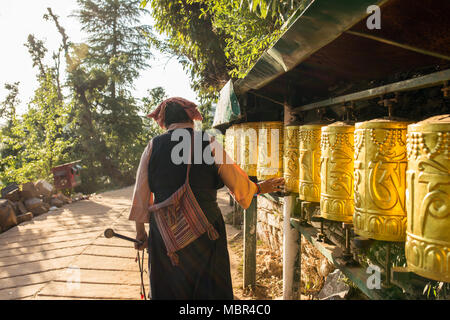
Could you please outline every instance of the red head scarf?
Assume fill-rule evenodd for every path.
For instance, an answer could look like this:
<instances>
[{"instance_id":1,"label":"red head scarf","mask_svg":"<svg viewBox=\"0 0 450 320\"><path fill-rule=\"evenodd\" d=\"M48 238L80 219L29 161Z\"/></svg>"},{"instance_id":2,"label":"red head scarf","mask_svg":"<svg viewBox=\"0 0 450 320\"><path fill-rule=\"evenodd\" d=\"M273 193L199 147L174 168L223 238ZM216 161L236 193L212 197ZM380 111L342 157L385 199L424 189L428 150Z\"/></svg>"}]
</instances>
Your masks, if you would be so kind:
<instances>
[{"instance_id":1,"label":"red head scarf","mask_svg":"<svg viewBox=\"0 0 450 320\"><path fill-rule=\"evenodd\" d=\"M180 97L174 97L163 101L155 110L146 117L152 118L156 121L161 128L165 128L164 124L165 112L166 106L171 103L175 103L179 105L184 109L188 116L192 120L203 120L202 116L198 110L196 104L190 101Z\"/></svg>"}]
</instances>

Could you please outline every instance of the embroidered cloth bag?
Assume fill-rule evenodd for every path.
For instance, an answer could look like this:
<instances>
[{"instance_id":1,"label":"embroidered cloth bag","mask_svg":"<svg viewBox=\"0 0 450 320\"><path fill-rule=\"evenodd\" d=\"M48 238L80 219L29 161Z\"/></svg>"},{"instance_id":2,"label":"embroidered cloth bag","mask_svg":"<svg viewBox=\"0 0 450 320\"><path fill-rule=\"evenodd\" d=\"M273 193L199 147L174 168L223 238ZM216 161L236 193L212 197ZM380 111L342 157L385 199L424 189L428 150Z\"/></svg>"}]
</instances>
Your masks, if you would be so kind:
<instances>
[{"instance_id":1,"label":"embroidered cloth bag","mask_svg":"<svg viewBox=\"0 0 450 320\"><path fill-rule=\"evenodd\" d=\"M210 240L217 240L219 236L218 232L214 228L207 219L204 213L198 203L189 184L189 174L192 163L187 164L187 170L185 183L173 194L169 198L162 202L149 207L149 212L152 213L167 250L167 254L174 266L179 265L179 258L176 252L190 244L206 232Z\"/></svg>"}]
</instances>

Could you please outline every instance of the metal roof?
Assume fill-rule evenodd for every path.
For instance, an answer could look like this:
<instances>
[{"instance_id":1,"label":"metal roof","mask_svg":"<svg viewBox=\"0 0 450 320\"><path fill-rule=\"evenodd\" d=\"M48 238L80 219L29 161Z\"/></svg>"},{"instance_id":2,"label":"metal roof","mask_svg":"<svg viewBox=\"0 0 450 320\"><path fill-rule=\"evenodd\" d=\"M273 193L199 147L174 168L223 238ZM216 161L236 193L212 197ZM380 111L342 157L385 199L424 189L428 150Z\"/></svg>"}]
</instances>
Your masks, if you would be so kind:
<instances>
[{"instance_id":1,"label":"metal roof","mask_svg":"<svg viewBox=\"0 0 450 320\"><path fill-rule=\"evenodd\" d=\"M403 86L401 82L428 75L423 86L444 83L448 77L448 72L439 73L437 78L431 74L450 68L450 0L386 0L382 1L364 0L315 0L302 12L296 17L286 31L276 43L264 53L244 78L236 81L233 86L235 95L239 98L245 97L247 93L265 101L273 106L281 107L285 102L286 96L291 97L288 103L298 111L319 107L331 101L342 101L356 93L386 86L392 90ZM366 22L368 7L375 4L381 8L381 29L369 29ZM244 113L231 119L216 119L214 126L225 127L237 119L241 121L250 119L245 104L239 108ZM257 106L253 113L260 113Z\"/></svg>"}]
</instances>

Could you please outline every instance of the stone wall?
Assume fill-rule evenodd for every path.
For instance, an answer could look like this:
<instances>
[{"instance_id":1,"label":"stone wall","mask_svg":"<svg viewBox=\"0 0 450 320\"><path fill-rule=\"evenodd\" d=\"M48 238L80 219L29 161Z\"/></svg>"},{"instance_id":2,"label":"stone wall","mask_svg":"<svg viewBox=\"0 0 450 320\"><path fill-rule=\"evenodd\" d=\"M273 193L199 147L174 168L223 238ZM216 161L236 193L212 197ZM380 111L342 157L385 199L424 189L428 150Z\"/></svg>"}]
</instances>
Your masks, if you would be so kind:
<instances>
[{"instance_id":1,"label":"stone wall","mask_svg":"<svg viewBox=\"0 0 450 320\"><path fill-rule=\"evenodd\" d=\"M263 196L258 196L258 212L257 231L258 239L268 245L273 252L282 256L283 246L283 198L279 198L279 202L273 201L268 199ZM328 260L311 244L302 236L302 254L301 291L302 295L307 295L313 298L319 293L323 286L326 276L335 269Z\"/></svg>"},{"instance_id":2,"label":"stone wall","mask_svg":"<svg viewBox=\"0 0 450 320\"><path fill-rule=\"evenodd\" d=\"M263 196L259 196L257 209L258 213L257 228L257 233L258 239L262 241L266 244L275 252L282 255L283 239L283 201L281 198L279 202L275 202L268 199Z\"/></svg>"}]
</instances>

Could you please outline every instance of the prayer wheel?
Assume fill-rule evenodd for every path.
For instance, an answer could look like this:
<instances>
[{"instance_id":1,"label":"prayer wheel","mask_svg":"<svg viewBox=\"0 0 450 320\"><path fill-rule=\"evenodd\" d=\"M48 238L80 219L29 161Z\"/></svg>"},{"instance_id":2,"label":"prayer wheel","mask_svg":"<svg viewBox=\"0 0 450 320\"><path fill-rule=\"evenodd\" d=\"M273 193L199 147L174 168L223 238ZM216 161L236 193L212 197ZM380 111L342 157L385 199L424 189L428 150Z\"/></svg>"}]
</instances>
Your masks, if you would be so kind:
<instances>
[{"instance_id":1,"label":"prayer wheel","mask_svg":"<svg viewBox=\"0 0 450 320\"><path fill-rule=\"evenodd\" d=\"M225 133L225 151L228 155L230 158L235 159L234 151L235 153L234 144L234 130L233 126L229 128L228 128Z\"/></svg>"},{"instance_id":2,"label":"prayer wheel","mask_svg":"<svg viewBox=\"0 0 450 320\"><path fill-rule=\"evenodd\" d=\"M355 208L353 219L356 234L372 239L388 241L404 241L406 236L406 211L405 207L407 158L406 153L406 131L408 123L404 122L381 119L377 119L369 121L357 123L355 129L355 158L354 162Z\"/></svg>"},{"instance_id":3,"label":"prayer wheel","mask_svg":"<svg viewBox=\"0 0 450 320\"><path fill-rule=\"evenodd\" d=\"M321 180L320 176L321 136L321 130L324 125L322 124L312 124L308 125L300 126L299 137L300 144L299 149L299 196L300 200L312 202L320 202L320 196Z\"/></svg>"},{"instance_id":4,"label":"prayer wheel","mask_svg":"<svg viewBox=\"0 0 450 320\"><path fill-rule=\"evenodd\" d=\"M240 140L241 150L240 148L241 156L241 168L246 172L248 176L257 176L258 150L258 131L260 126L260 122L250 122L241 124L241 135Z\"/></svg>"},{"instance_id":5,"label":"prayer wheel","mask_svg":"<svg viewBox=\"0 0 450 320\"><path fill-rule=\"evenodd\" d=\"M347 124L342 122L337 122L328 126L322 127L321 146L321 160L320 164L321 188L320 204L321 216L329 220L347 222L352 222L354 211L354 188L353 184L354 176L354 125Z\"/></svg>"},{"instance_id":6,"label":"prayer wheel","mask_svg":"<svg viewBox=\"0 0 450 320\"><path fill-rule=\"evenodd\" d=\"M241 140L242 130L242 126L241 124L237 124L233 126L234 130L234 157L233 159L237 165L241 166Z\"/></svg>"},{"instance_id":7,"label":"prayer wheel","mask_svg":"<svg viewBox=\"0 0 450 320\"><path fill-rule=\"evenodd\" d=\"M296 193L300 192L299 191L299 136L300 126L284 126L284 155L283 159L285 186L286 191Z\"/></svg>"},{"instance_id":8,"label":"prayer wheel","mask_svg":"<svg viewBox=\"0 0 450 320\"><path fill-rule=\"evenodd\" d=\"M439 281L450 282L450 114L430 118L424 121L408 126L408 137L407 141L408 159L407 184L407 236L405 253L407 259L408 269L424 277Z\"/></svg>"},{"instance_id":9,"label":"prayer wheel","mask_svg":"<svg viewBox=\"0 0 450 320\"><path fill-rule=\"evenodd\" d=\"M258 155L257 176L258 180L264 180L276 177L283 177L283 122L261 122L258 137Z\"/></svg>"},{"instance_id":10,"label":"prayer wheel","mask_svg":"<svg viewBox=\"0 0 450 320\"><path fill-rule=\"evenodd\" d=\"M239 151L240 153L240 142L241 130L241 126L240 124L238 125L234 125L226 130L225 143L225 150L229 156L235 163L239 165L240 156Z\"/></svg>"}]
</instances>

